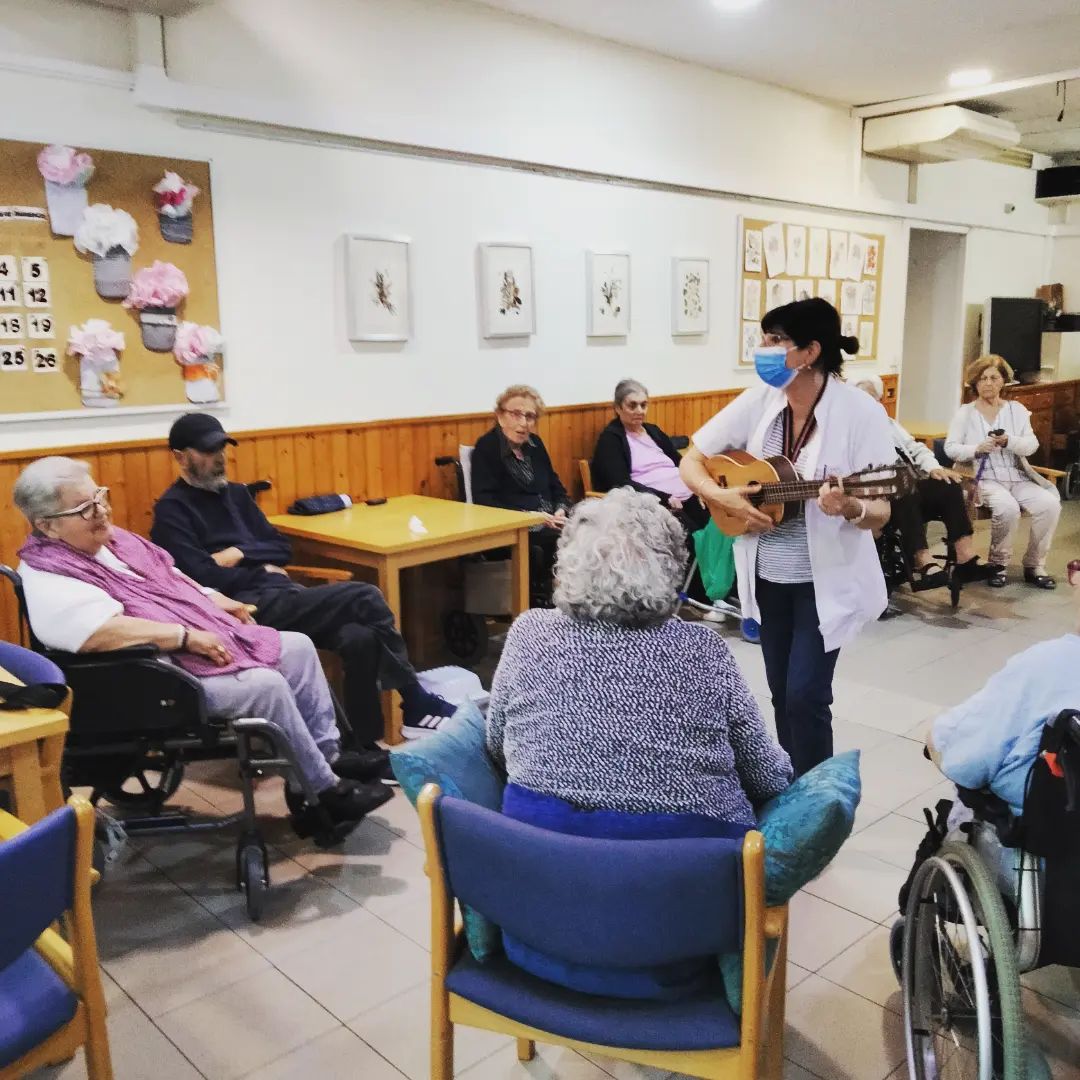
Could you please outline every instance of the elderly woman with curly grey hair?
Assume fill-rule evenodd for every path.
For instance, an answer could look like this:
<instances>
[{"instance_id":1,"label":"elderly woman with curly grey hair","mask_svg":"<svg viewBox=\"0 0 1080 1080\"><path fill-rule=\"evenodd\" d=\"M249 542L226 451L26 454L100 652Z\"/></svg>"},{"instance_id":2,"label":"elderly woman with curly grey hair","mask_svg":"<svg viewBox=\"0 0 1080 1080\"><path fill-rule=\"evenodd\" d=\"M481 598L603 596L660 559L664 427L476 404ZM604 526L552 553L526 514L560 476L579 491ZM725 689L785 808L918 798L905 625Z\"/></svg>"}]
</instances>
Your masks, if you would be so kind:
<instances>
[{"instance_id":1,"label":"elderly woman with curly grey hair","mask_svg":"<svg viewBox=\"0 0 1080 1080\"><path fill-rule=\"evenodd\" d=\"M487 724L487 749L509 775L503 811L521 819L549 823L553 805L567 811L616 811L646 819L681 817L690 835L712 835L754 827L753 803L774 797L792 782L789 756L769 736L757 704L724 641L707 626L680 621L675 614L687 559L684 530L655 496L620 487L601 499L582 503L571 515L559 543L553 610L528 610L511 626L493 682Z\"/></svg>"}]
</instances>

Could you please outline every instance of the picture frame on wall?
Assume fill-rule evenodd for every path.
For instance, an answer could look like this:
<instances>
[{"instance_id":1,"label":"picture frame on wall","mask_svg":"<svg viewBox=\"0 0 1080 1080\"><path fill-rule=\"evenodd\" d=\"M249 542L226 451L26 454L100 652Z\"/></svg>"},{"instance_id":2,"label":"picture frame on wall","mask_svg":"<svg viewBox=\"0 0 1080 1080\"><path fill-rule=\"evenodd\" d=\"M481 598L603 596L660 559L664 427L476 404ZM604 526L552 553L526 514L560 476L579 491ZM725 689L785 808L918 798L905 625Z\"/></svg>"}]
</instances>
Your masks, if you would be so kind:
<instances>
[{"instance_id":1,"label":"picture frame on wall","mask_svg":"<svg viewBox=\"0 0 1080 1080\"><path fill-rule=\"evenodd\" d=\"M672 261L672 335L678 336L707 334L709 327L709 259L702 257L675 257Z\"/></svg>"},{"instance_id":2,"label":"picture frame on wall","mask_svg":"<svg viewBox=\"0 0 1080 1080\"><path fill-rule=\"evenodd\" d=\"M504 243L482 243L480 247L480 276L482 333L485 338L520 337L535 334L535 302L532 248L527 244Z\"/></svg>"},{"instance_id":3,"label":"picture frame on wall","mask_svg":"<svg viewBox=\"0 0 1080 1080\"><path fill-rule=\"evenodd\" d=\"M409 339L411 327L411 296L409 276L409 240L405 238L351 234L345 237L347 335L352 342L403 342Z\"/></svg>"},{"instance_id":4,"label":"picture frame on wall","mask_svg":"<svg viewBox=\"0 0 1080 1080\"><path fill-rule=\"evenodd\" d=\"M630 332L631 300L630 255L626 252L586 252L587 335L593 337L626 337Z\"/></svg>"}]
</instances>

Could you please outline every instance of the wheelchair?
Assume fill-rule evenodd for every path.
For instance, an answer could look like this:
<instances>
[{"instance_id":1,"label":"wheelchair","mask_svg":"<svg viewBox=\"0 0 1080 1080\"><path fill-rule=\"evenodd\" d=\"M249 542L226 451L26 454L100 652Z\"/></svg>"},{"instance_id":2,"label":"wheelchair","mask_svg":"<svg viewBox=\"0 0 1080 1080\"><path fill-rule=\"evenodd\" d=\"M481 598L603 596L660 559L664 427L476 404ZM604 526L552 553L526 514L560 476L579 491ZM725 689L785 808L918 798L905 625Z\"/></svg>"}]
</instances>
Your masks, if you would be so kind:
<instances>
[{"instance_id":1,"label":"wheelchair","mask_svg":"<svg viewBox=\"0 0 1080 1080\"><path fill-rule=\"evenodd\" d=\"M15 570L0 563L0 573L14 589L21 628L30 647L58 664L74 697L61 771L64 788L89 787L94 808L103 800L120 812L118 818L99 810L98 869L107 869L100 851L102 836L113 843L127 835L192 834L239 826L235 859L236 887L244 893L248 916L255 922L261 917L270 885L268 852L255 812L254 780L268 773L296 778L310 806L318 806L318 798L299 772L289 740L279 726L262 718L227 719L210 716L199 680L163 658L155 646L137 646L109 652L74 654L47 650L34 635L28 617L21 579ZM236 759L242 786L243 811L217 819L196 819L164 804L178 791L187 764L198 761ZM328 818L315 843L328 846L340 839ZM340 723L345 723L340 706L335 701Z\"/></svg>"},{"instance_id":2,"label":"wheelchair","mask_svg":"<svg viewBox=\"0 0 1080 1080\"><path fill-rule=\"evenodd\" d=\"M942 799L936 824L926 810L931 827L908 880L905 913L893 925L890 940L891 961L902 986L909 1076L916 1080L1027 1080L1029 1057L1021 999L1020 975L1051 964L1080 967L1080 937L1075 928L1076 905L1080 888L1080 712L1066 709L1045 726L1039 752L1030 774L1021 818L1015 818L1005 803L990 792L958 789L959 798L972 817L948 833L944 818L952 804Z\"/></svg>"}]
</instances>

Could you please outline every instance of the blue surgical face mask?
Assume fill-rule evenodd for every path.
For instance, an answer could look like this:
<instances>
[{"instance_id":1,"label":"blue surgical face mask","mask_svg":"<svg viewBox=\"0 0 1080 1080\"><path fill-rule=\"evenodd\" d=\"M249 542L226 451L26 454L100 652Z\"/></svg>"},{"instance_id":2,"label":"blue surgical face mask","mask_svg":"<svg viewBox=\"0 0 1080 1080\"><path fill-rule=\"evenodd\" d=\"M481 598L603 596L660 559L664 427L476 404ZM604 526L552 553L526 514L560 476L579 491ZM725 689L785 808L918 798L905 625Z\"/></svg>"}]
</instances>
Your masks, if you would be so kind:
<instances>
[{"instance_id":1,"label":"blue surgical face mask","mask_svg":"<svg viewBox=\"0 0 1080 1080\"><path fill-rule=\"evenodd\" d=\"M787 367L786 362L789 350L783 346L764 346L757 348L754 352L754 364L757 375L769 386L779 389L785 388L796 376L798 370Z\"/></svg>"}]
</instances>

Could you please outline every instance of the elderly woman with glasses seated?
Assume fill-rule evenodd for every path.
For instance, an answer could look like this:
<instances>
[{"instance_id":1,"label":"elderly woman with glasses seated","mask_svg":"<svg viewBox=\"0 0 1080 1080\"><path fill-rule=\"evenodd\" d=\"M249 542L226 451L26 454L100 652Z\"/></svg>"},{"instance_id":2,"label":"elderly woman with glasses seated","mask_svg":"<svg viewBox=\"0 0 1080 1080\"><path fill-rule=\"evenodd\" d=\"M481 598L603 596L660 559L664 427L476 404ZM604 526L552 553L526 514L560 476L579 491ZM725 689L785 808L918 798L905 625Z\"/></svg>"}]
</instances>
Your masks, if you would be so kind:
<instances>
[{"instance_id":1,"label":"elderly woman with glasses seated","mask_svg":"<svg viewBox=\"0 0 1080 1080\"><path fill-rule=\"evenodd\" d=\"M26 467L15 482L14 501L31 526L32 534L18 553L30 623L36 636L47 648L74 653L100 652L147 644L157 646L164 656L201 682L209 714L223 718L258 716L274 722L285 732L304 778L318 797L319 807L307 807L297 785L285 792L295 830L302 836L323 832L328 817L334 828L320 842L343 837L350 827L392 796L388 788L356 782L364 770L359 754L341 751L333 701L314 646L306 636L255 625L248 606L200 586L177 569L168 553L146 540L112 524L107 488L97 486L86 463L63 457L44 457Z\"/></svg>"},{"instance_id":2,"label":"elderly woman with glasses seated","mask_svg":"<svg viewBox=\"0 0 1080 1080\"><path fill-rule=\"evenodd\" d=\"M530 537L530 575L534 597L544 602L549 595L557 541L566 519L569 502L566 491L535 428L544 408L539 392L527 385L512 385L500 394L495 405L496 424L477 440L471 460L471 482L474 501L479 504L515 510L544 512L547 522L535 528Z\"/></svg>"}]
</instances>

